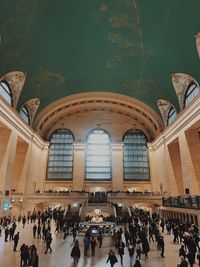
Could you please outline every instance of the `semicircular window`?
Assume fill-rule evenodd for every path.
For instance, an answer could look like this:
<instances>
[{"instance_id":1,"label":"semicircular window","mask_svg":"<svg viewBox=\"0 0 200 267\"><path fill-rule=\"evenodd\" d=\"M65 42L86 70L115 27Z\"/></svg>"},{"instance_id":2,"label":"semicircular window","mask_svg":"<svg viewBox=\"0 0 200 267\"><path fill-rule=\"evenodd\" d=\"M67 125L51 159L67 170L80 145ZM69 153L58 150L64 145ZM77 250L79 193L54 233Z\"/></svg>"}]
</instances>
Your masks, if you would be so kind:
<instances>
[{"instance_id":1,"label":"semicircular window","mask_svg":"<svg viewBox=\"0 0 200 267\"><path fill-rule=\"evenodd\" d=\"M102 129L94 129L93 131L89 133L87 140L86 159L85 179L88 180L111 180L111 152L110 141L110 137L108 133Z\"/></svg>"},{"instance_id":2,"label":"semicircular window","mask_svg":"<svg viewBox=\"0 0 200 267\"><path fill-rule=\"evenodd\" d=\"M24 121L29 125L30 125L30 117L29 112L25 105L21 107L23 108L20 109L20 114Z\"/></svg>"},{"instance_id":3,"label":"semicircular window","mask_svg":"<svg viewBox=\"0 0 200 267\"><path fill-rule=\"evenodd\" d=\"M168 113L167 120L167 125L171 124L175 119L177 115L177 113L174 107L171 107Z\"/></svg>"},{"instance_id":4,"label":"semicircular window","mask_svg":"<svg viewBox=\"0 0 200 267\"><path fill-rule=\"evenodd\" d=\"M193 82L189 84L187 89L185 93L184 100L184 107L187 107L192 100L198 95L200 90L199 89L198 85L195 83Z\"/></svg>"},{"instance_id":5,"label":"semicircular window","mask_svg":"<svg viewBox=\"0 0 200 267\"><path fill-rule=\"evenodd\" d=\"M0 94L11 106L12 104L12 92L8 84L6 83L8 82L2 81L0 83Z\"/></svg>"},{"instance_id":6,"label":"semicircular window","mask_svg":"<svg viewBox=\"0 0 200 267\"><path fill-rule=\"evenodd\" d=\"M51 135L50 140L48 161L47 174L47 180L72 180L73 174L73 143L74 139L72 134L70 130L66 129L58 129Z\"/></svg>"},{"instance_id":7,"label":"semicircular window","mask_svg":"<svg viewBox=\"0 0 200 267\"><path fill-rule=\"evenodd\" d=\"M147 139L144 133L138 130L130 130L125 134L123 139L124 145L124 155L123 159L124 173L124 180L127 180L132 181L137 180L141 181L150 179L149 174L149 163L147 147Z\"/></svg>"}]
</instances>

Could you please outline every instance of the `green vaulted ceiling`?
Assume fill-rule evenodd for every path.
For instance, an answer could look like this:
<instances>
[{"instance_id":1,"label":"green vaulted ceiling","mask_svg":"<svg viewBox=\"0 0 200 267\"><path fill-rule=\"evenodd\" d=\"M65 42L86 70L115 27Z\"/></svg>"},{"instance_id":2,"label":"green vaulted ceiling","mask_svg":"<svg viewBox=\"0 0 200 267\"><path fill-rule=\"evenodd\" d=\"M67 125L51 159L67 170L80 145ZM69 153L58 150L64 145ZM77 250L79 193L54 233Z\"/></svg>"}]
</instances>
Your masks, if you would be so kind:
<instances>
[{"instance_id":1,"label":"green vaulted ceiling","mask_svg":"<svg viewBox=\"0 0 200 267\"><path fill-rule=\"evenodd\" d=\"M195 42L194 35L200 31L200 0L57 0L8 0L0 2L1 14L0 19L0 75L17 70L27 72L27 78L19 102L19 107L27 100L33 97L39 97L41 101L40 110L55 100L79 92L101 91L114 92L133 97L143 101L157 111L156 101L160 98L166 99L178 108L178 102L171 81L170 74L176 72L182 72L190 74L199 81L200 65Z\"/></svg>"}]
</instances>

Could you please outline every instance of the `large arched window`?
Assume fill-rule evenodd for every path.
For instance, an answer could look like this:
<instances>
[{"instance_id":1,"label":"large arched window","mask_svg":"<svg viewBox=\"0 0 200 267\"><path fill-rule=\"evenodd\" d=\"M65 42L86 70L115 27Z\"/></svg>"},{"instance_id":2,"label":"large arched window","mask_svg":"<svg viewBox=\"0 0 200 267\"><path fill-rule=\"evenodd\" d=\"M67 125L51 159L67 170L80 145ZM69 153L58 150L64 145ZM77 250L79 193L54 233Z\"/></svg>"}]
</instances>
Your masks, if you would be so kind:
<instances>
[{"instance_id":1,"label":"large arched window","mask_svg":"<svg viewBox=\"0 0 200 267\"><path fill-rule=\"evenodd\" d=\"M21 107L23 108L20 109L20 114L23 119L26 123L30 125L30 117L29 112L25 105Z\"/></svg>"},{"instance_id":2,"label":"large arched window","mask_svg":"<svg viewBox=\"0 0 200 267\"><path fill-rule=\"evenodd\" d=\"M111 153L110 140L110 136L104 130L100 129L96 129L89 133L87 140L86 161L86 165L85 176L86 180L110 180L111 178Z\"/></svg>"},{"instance_id":3,"label":"large arched window","mask_svg":"<svg viewBox=\"0 0 200 267\"><path fill-rule=\"evenodd\" d=\"M0 94L11 106L12 104L12 94L11 89L10 89L8 84L6 83L8 82L2 81L0 83Z\"/></svg>"},{"instance_id":4,"label":"large arched window","mask_svg":"<svg viewBox=\"0 0 200 267\"><path fill-rule=\"evenodd\" d=\"M124 143L124 180L149 180L149 164L147 146L147 139L145 135L141 131L137 130L129 130L125 135L123 139Z\"/></svg>"},{"instance_id":5,"label":"large arched window","mask_svg":"<svg viewBox=\"0 0 200 267\"><path fill-rule=\"evenodd\" d=\"M58 129L52 134L50 138L49 155L48 162L47 175L47 179L50 180L71 180L73 176L73 136L70 130L66 129Z\"/></svg>"},{"instance_id":6,"label":"large arched window","mask_svg":"<svg viewBox=\"0 0 200 267\"><path fill-rule=\"evenodd\" d=\"M175 119L177 115L177 113L174 107L171 107L168 113L167 120L167 125L171 124Z\"/></svg>"},{"instance_id":7,"label":"large arched window","mask_svg":"<svg viewBox=\"0 0 200 267\"><path fill-rule=\"evenodd\" d=\"M199 94L199 88L197 84L193 82L189 84L187 89L185 93L184 100L184 107L187 107L190 102Z\"/></svg>"}]
</instances>

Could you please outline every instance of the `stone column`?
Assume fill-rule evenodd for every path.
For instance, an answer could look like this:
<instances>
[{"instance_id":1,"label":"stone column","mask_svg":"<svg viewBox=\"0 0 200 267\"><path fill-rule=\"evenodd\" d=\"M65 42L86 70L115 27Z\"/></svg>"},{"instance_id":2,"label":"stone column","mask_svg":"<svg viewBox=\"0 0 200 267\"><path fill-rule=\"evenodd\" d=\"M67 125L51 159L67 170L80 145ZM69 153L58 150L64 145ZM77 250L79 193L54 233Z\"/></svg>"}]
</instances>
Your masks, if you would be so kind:
<instances>
[{"instance_id":1,"label":"stone column","mask_svg":"<svg viewBox=\"0 0 200 267\"><path fill-rule=\"evenodd\" d=\"M85 159L86 152L85 154L86 144L84 143L74 143L74 155L73 174L73 184L72 189L75 190L81 190L79 191L86 189L84 188L85 176L85 163L86 157Z\"/></svg>"},{"instance_id":2,"label":"stone column","mask_svg":"<svg viewBox=\"0 0 200 267\"><path fill-rule=\"evenodd\" d=\"M194 165L193 167L192 161L191 154L190 154L188 145L185 134L183 133L182 132L179 136L180 153L181 157L181 162L183 178L183 183L184 189L189 188L190 190L190 194L199 194L199 184L195 174Z\"/></svg>"},{"instance_id":3,"label":"stone column","mask_svg":"<svg viewBox=\"0 0 200 267\"><path fill-rule=\"evenodd\" d=\"M112 155L112 189L113 191L118 190L124 190L123 172L123 143L112 143L111 147Z\"/></svg>"},{"instance_id":4,"label":"stone column","mask_svg":"<svg viewBox=\"0 0 200 267\"><path fill-rule=\"evenodd\" d=\"M16 133L12 131L9 135L5 135L1 142L1 153L2 151L4 155L1 155L2 159L2 161L0 169L0 173L1 177L0 182L0 188L2 192L2 203L0 213L1 215L3 211L3 205L5 200L10 200L10 196L8 194L6 197L5 192L8 191L10 193L13 170L13 166L15 161L17 144L17 139L18 137ZM5 140L5 144L4 142Z\"/></svg>"}]
</instances>

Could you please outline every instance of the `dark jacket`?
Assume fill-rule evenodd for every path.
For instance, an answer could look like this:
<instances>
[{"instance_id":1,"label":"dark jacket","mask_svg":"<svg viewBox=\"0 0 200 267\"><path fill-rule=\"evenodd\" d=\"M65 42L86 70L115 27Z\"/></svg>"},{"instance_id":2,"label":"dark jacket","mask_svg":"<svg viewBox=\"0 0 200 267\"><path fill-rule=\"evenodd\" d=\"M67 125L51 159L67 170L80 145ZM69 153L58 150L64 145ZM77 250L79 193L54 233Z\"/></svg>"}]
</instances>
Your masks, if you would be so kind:
<instances>
[{"instance_id":1,"label":"dark jacket","mask_svg":"<svg viewBox=\"0 0 200 267\"><path fill-rule=\"evenodd\" d=\"M114 253L109 253L108 259L107 259L106 263L110 261L111 265L116 264L114 263L118 262L117 258Z\"/></svg>"},{"instance_id":2,"label":"dark jacket","mask_svg":"<svg viewBox=\"0 0 200 267\"><path fill-rule=\"evenodd\" d=\"M124 255L124 250L125 246L124 242L120 242L122 243L119 243L118 248L118 254L120 255Z\"/></svg>"},{"instance_id":3,"label":"dark jacket","mask_svg":"<svg viewBox=\"0 0 200 267\"><path fill-rule=\"evenodd\" d=\"M139 260L136 260L136 261L133 267L141 267L141 264Z\"/></svg>"},{"instance_id":4,"label":"dark jacket","mask_svg":"<svg viewBox=\"0 0 200 267\"><path fill-rule=\"evenodd\" d=\"M188 262L186 260L182 260L182 261L179 266L180 267L188 267Z\"/></svg>"},{"instance_id":5,"label":"dark jacket","mask_svg":"<svg viewBox=\"0 0 200 267\"><path fill-rule=\"evenodd\" d=\"M144 240L142 240L142 245L143 251L144 253L149 252L150 248L149 247L149 243L147 239L148 238L144 238Z\"/></svg>"},{"instance_id":6,"label":"dark jacket","mask_svg":"<svg viewBox=\"0 0 200 267\"><path fill-rule=\"evenodd\" d=\"M80 249L78 245L76 245L72 248L71 253L71 257L76 257L80 258L81 253L80 255Z\"/></svg>"},{"instance_id":7,"label":"dark jacket","mask_svg":"<svg viewBox=\"0 0 200 267\"><path fill-rule=\"evenodd\" d=\"M38 266L39 262L39 257L37 253L35 252L32 259L32 266L34 267L38 267L39 265Z\"/></svg>"}]
</instances>

